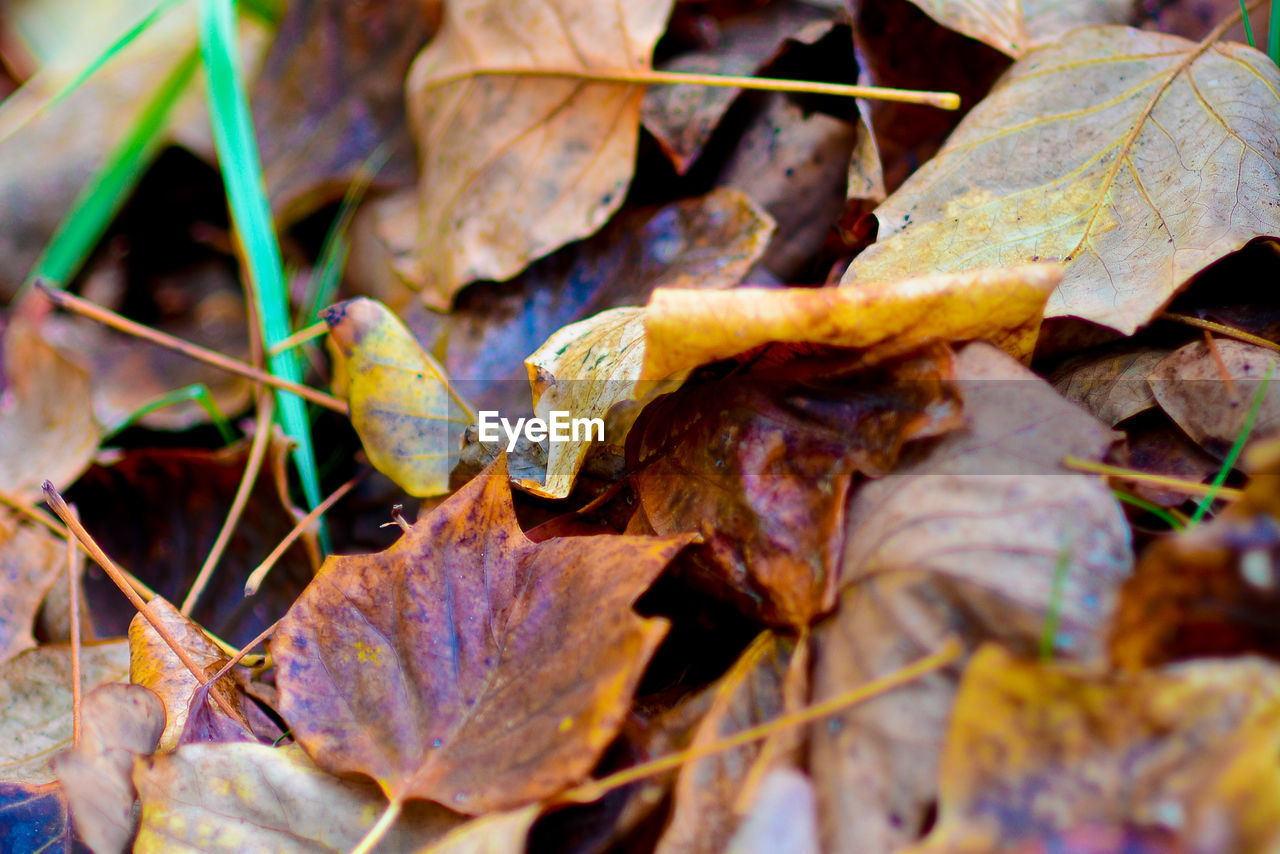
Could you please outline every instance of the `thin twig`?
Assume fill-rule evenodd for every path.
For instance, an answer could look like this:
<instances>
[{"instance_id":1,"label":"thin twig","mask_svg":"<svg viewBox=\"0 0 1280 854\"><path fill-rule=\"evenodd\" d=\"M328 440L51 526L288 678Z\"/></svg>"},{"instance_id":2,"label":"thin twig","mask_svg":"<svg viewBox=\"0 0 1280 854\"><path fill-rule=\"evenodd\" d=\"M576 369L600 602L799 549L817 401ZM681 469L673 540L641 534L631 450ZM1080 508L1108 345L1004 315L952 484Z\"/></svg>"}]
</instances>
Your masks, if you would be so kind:
<instances>
[{"instance_id":1,"label":"thin twig","mask_svg":"<svg viewBox=\"0 0 1280 854\"><path fill-rule=\"evenodd\" d=\"M365 835L350 852L350 854L369 854L382 839L399 816L403 806L403 801L397 799L390 801L387 807L376 822L372 825Z\"/></svg>"},{"instance_id":2,"label":"thin twig","mask_svg":"<svg viewBox=\"0 0 1280 854\"><path fill-rule=\"evenodd\" d=\"M1280 353L1280 344L1234 327L1188 315L1167 312L1160 315L1160 319L1175 322L1216 333L1220 335L1274 351Z\"/></svg>"},{"instance_id":3,"label":"thin twig","mask_svg":"<svg viewBox=\"0 0 1280 854\"><path fill-rule=\"evenodd\" d=\"M35 286L57 306L89 318L122 332L142 339L262 384L291 393L324 407L346 415L349 410L347 404L339 398L305 385L280 378L222 354L135 322L87 300L39 282Z\"/></svg>"},{"instance_id":4,"label":"thin twig","mask_svg":"<svg viewBox=\"0 0 1280 854\"><path fill-rule=\"evenodd\" d=\"M560 794L554 800L561 803L587 803L598 799L608 792L681 766L764 738L782 729L802 725L828 716L891 691L957 660L963 652L962 644L954 636L947 639L939 650L888 675L851 689L794 714L785 715L767 723L745 729L717 742L681 751L625 769L600 779L592 781Z\"/></svg>"},{"instance_id":5,"label":"thin twig","mask_svg":"<svg viewBox=\"0 0 1280 854\"><path fill-rule=\"evenodd\" d=\"M430 80L426 88L434 88L478 76L509 76L570 79L597 82L648 85L689 85L860 98L926 105L948 110L958 109L961 103L960 95L952 92L925 91L795 80L648 70L597 70L567 67L562 68L523 66L497 68L474 68Z\"/></svg>"},{"instance_id":6,"label":"thin twig","mask_svg":"<svg viewBox=\"0 0 1280 854\"><path fill-rule=\"evenodd\" d=\"M1125 480L1148 483L1195 496L1203 496L1211 491L1210 485L1169 476L1149 473L1090 461L1070 456L1066 456L1061 460L1064 467L1078 471L1103 475ZM1242 490L1223 487L1217 490L1218 497L1227 500L1238 500L1244 495Z\"/></svg>"},{"instance_id":7,"label":"thin twig","mask_svg":"<svg viewBox=\"0 0 1280 854\"><path fill-rule=\"evenodd\" d=\"M264 394L261 398L258 410L255 432L247 462L230 509L221 529L189 592L180 609L183 616L190 616L200 596L206 587L236 528L256 484L270 441L274 411L274 395Z\"/></svg>"},{"instance_id":8,"label":"thin twig","mask_svg":"<svg viewBox=\"0 0 1280 854\"><path fill-rule=\"evenodd\" d=\"M67 548L68 609L70 620L70 630L73 712L73 746L79 746L81 741L82 723L81 641L80 630L80 609L78 575L80 551L75 537L67 537ZM74 515L75 507L68 507L69 511Z\"/></svg>"},{"instance_id":9,"label":"thin twig","mask_svg":"<svg viewBox=\"0 0 1280 854\"><path fill-rule=\"evenodd\" d=\"M1230 396L1233 405L1238 405L1239 397L1236 387L1225 362L1215 343L1212 333L1208 329L1202 330L1206 348L1210 354Z\"/></svg>"},{"instance_id":10,"label":"thin twig","mask_svg":"<svg viewBox=\"0 0 1280 854\"><path fill-rule=\"evenodd\" d=\"M327 511L338 501L354 488L372 469L365 467L348 481L339 487L299 521L270 554L251 574L245 585L244 596L251 596L256 594L267 574L274 565L306 528Z\"/></svg>"},{"instance_id":11,"label":"thin twig","mask_svg":"<svg viewBox=\"0 0 1280 854\"><path fill-rule=\"evenodd\" d=\"M203 686L208 679L198 662L181 645L169 629L151 612L146 603L132 585L129 577L98 545L70 511L65 501L49 481L44 482L46 501L89 555L97 562L135 608L151 625L161 638ZM218 691L209 693L225 714L234 719L239 717L226 699Z\"/></svg>"},{"instance_id":12,"label":"thin twig","mask_svg":"<svg viewBox=\"0 0 1280 854\"><path fill-rule=\"evenodd\" d=\"M276 344L267 351L268 356L274 356L280 353L298 346L320 337L328 333L329 327L325 321L320 321L294 333Z\"/></svg>"},{"instance_id":13,"label":"thin twig","mask_svg":"<svg viewBox=\"0 0 1280 854\"><path fill-rule=\"evenodd\" d=\"M0 503L9 507L41 523L47 527L56 535L64 539L70 536L67 530L53 518L29 503L24 501L19 497L0 490Z\"/></svg>"},{"instance_id":14,"label":"thin twig","mask_svg":"<svg viewBox=\"0 0 1280 854\"><path fill-rule=\"evenodd\" d=\"M283 619L278 620L241 648L218 670L210 680L215 682L227 674L254 648L265 641L276 631Z\"/></svg>"}]
</instances>

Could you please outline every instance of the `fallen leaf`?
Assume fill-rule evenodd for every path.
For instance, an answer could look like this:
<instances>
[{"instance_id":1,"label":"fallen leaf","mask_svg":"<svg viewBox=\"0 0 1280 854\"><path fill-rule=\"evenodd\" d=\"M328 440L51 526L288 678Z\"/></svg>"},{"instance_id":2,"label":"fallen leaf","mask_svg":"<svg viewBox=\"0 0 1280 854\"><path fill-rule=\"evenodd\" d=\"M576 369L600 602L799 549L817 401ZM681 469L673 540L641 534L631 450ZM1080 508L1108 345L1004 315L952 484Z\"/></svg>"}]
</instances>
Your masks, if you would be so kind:
<instances>
[{"instance_id":1,"label":"fallen leaf","mask_svg":"<svg viewBox=\"0 0 1280 854\"><path fill-rule=\"evenodd\" d=\"M859 356L793 361L776 368L691 384L649 405L630 433L627 468L649 523L658 534L701 533L705 542L690 554L704 558L697 562L750 616L775 625L803 627L835 605L840 556L844 546L844 509L855 475L882 476L892 470L906 443L937 436L962 425L960 397L951 384L951 355L945 347L935 347L868 370L856 371Z\"/></svg>"},{"instance_id":2,"label":"fallen leaf","mask_svg":"<svg viewBox=\"0 0 1280 854\"><path fill-rule=\"evenodd\" d=\"M783 731L773 738L694 761L682 766L674 787L671 817L656 847L655 854L715 854L723 852L739 825L740 799L751 796L769 768L786 766L788 748L796 747L795 733ZM787 675L792 668L803 675L803 667L793 668L795 643L767 631L756 639L714 687L706 689L711 695L710 705L688 746L692 749L715 743L737 732L767 722L801 706L808 687Z\"/></svg>"},{"instance_id":3,"label":"fallen leaf","mask_svg":"<svg viewBox=\"0 0 1280 854\"><path fill-rule=\"evenodd\" d=\"M410 186L416 179L415 155L405 113L403 83L412 59L437 29L441 9L439 0L350 4L325 0L289 3L255 84L253 102L254 123L260 143L264 177L274 210L289 221L337 198L376 152L385 160L375 179L380 186Z\"/></svg>"},{"instance_id":4,"label":"fallen leaf","mask_svg":"<svg viewBox=\"0 0 1280 854\"><path fill-rule=\"evenodd\" d=\"M1020 649L1036 651L1049 629L1054 650L1076 660L1100 663L1105 647L1104 628L1132 559L1129 528L1119 504L1099 477L1067 472L1059 463L1064 455L1099 460L1115 437L1108 427L1057 395L1044 381L988 345L975 342L957 355L956 376L964 406L965 427L911 453L889 476L865 483L853 494L847 511L839 606L834 616L815 626L814 697L818 701L898 669L955 634L972 644L996 637ZM936 791L935 768L954 692L954 675L944 672L927 677L812 728L810 762L816 785L825 850L839 854L877 854L896 851L922 833Z\"/></svg>"},{"instance_id":5,"label":"fallen leaf","mask_svg":"<svg viewBox=\"0 0 1280 854\"><path fill-rule=\"evenodd\" d=\"M1280 368L1280 356L1268 349L1229 339L1215 339L1216 359L1204 341L1193 342L1170 354L1152 368L1148 382L1158 405L1190 438L1212 455L1222 459L1241 435L1248 415L1268 373ZM1280 397L1266 392L1253 422L1245 447L1250 447L1275 435L1280 428ZM1227 370L1224 377L1218 358Z\"/></svg>"},{"instance_id":6,"label":"fallen leaf","mask_svg":"<svg viewBox=\"0 0 1280 854\"><path fill-rule=\"evenodd\" d=\"M1060 838L1077 829L1150 831L1166 843L1154 850L1262 852L1280 843L1280 774L1261 756L1275 750L1280 709L1280 670L1262 661L1214 661L1133 675L1090 677L1073 671L1020 660L996 646L987 646L974 655L961 684L941 762L939 819L928 838L910 852L997 852L1041 840Z\"/></svg>"},{"instance_id":7,"label":"fallen leaf","mask_svg":"<svg viewBox=\"0 0 1280 854\"><path fill-rule=\"evenodd\" d=\"M441 30L414 63L406 85L411 127L420 149L419 246L413 269L403 271L409 281L423 288L426 303L445 310L460 287L476 279L509 279L535 258L598 229L621 204L632 174L644 87L640 85L530 76L477 74L485 69L544 68L586 72L648 70L654 45L665 26L672 0L626 0L606 7L588 0L464 0L447 5Z\"/></svg>"},{"instance_id":8,"label":"fallen leaf","mask_svg":"<svg viewBox=\"0 0 1280 854\"><path fill-rule=\"evenodd\" d=\"M796 0L782 0L718 21L710 44L684 51L656 65L660 71L735 76L753 75L778 55L786 39L797 37L810 26L831 20L830 12ZM679 174L687 173L741 90L729 87L660 85L649 87L643 97L641 117L645 127L652 134Z\"/></svg>"},{"instance_id":9,"label":"fallen leaf","mask_svg":"<svg viewBox=\"0 0 1280 854\"><path fill-rule=\"evenodd\" d=\"M41 500L41 484L48 479L62 488L71 483L85 470L97 448L101 432L91 410L89 377L42 341L36 328L28 319L11 315L3 331L2 375L0 379L0 490L24 498Z\"/></svg>"},{"instance_id":10,"label":"fallen leaf","mask_svg":"<svg viewBox=\"0 0 1280 854\"><path fill-rule=\"evenodd\" d=\"M373 465L411 495L419 497L448 494L449 474L457 458L463 430L473 419L468 405L451 389L447 375L389 309L374 300L359 297L330 307L322 313L337 353L335 373L343 378L334 389L349 402L352 422Z\"/></svg>"},{"instance_id":11,"label":"fallen leaf","mask_svg":"<svg viewBox=\"0 0 1280 854\"><path fill-rule=\"evenodd\" d=\"M17 854L37 853L48 851L62 851L80 854L89 850L73 835L66 796L57 782L39 785L11 782L0 782L0 849Z\"/></svg>"},{"instance_id":12,"label":"fallen leaf","mask_svg":"<svg viewBox=\"0 0 1280 854\"><path fill-rule=\"evenodd\" d=\"M501 461L421 519L389 550L375 555L329 558L277 629L274 648L281 713L297 738L321 766L336 773L360 772L374 778L392 799L427 798L474 815L540 799L585 776L618 729L642 669L667 629L664 621L639 619L629 606L691 538L572 537L531 544L516 524L505 467Z\"/></svg>"},{"instance_id":13,"label":"fallen leaf","mask_svg":"<svg viewBox=\"0 0 1280 854\"><path fill-rule=\"evenodd\" d=\"M0 730L0 782L40 785L54 781L55 775L49 763L53 755L71 746L72 734L71 647L47 645L24 651L0 666L0 707L6 710ZM87 692L100 684L125 680L129 670L127 642L121 640L83 645L81 652L82 688Z\"/></svg>"},{"instance_id":14,"label":"fallen leaf","mask_svg":"<svg viewBox=\"0 0 1280 854\"><path fill-rule=\"evenodd\" d=\"M130 450L113 465L94 465L66 496L80 508L83 524L110 556L171 603L184 601L226 518L247 462L250 443L242 442L218 451L175 449ZM240 594L248 575L296 524L293 511L285 507L271 477L261 474L253 486L245 511L214 574L211 585L196 605L191 618L231 644L245 644L280 617L313 576L313 563L303 538L281 557L257 595L247 600ZM95 628L101 636L120 636L127 632L133 609L123 608L118 590L95 565L85 571L86 605L93 615ZM279 436L272 436L266 462L288 453L289 445Z\"/></svg>"},{"instance_id":15,"label":"fallen leaf","mask_svg":"<svg viewBox=\"0 0 1280 854\"><path fill-rule=\"evenodd\" d=\"M293 745L277 748L255 744L186 744L175 752L138 759L132 774L142 803L141 823L134 851L144 854L159 852L262 851L314 854L318 852L350 851L384 810L387 802L375 785L339 779L317 768L302 749ZM464 819L434 805L410 804L385 835L378 850L408 851L458 825Z\"/></svg>"},{"instance_id":16,"label":"fallen leaf","mask_svg":"<svg viewBox=\"0 0 1280 854\"><path fill-rule=\"evenodd\" d=\"M65 542L51 533L48 529L29 520L6 507L0 507L0 663L36 643L32 631L39 611L47 593L60 578L65 579L67 561Z\"/></svg>"},{"instance_id":17,"label":"fallen leaf","mask_svg":"<svg viewBox=\"0 0 1280 854\"><path fill-rule=\"evenodd\" d=\"M910 0L932 17L947 27L984 42L1015 58L1025 55L1031 48L1049 44L1072 30L1085 26L1128 23L1133 3L1129 0L1007 0Z\"/></svg>"},{"instance_id":18,"label":"fallen leaf","mask_svg":"<svg viewBox=\"0 0 1280 854\"><path fill-rule=\"evenodd\" d=\"M1255 51L1223 42L1202 48L1179 38L1115 27L1081 29L1027 55L1008 71L991 94L971 111L940 152L876 210L880 238L849 266L842 283L862 285L933 271L1047 260L1062 261L1066 275L1046 307L1046 316L1076 316L1129 334L1152 318L1200 270L1254 238L1280 233L1280 208L1267 203L1280 186L1280 156L1268 144L1280 128L1273 126L1280 70Z\"/></svg>"},{"instance_id":19,"label":"fallen leaf","mask_svg":"<svg viewBox=\"0 0 1280 854\"><path fill-rule=\"evenodd\" d=\"M1139 418L1125 425L1126 441L1121 461L1125 466L1141 471L1167 475L1194 483L1207 483L1221 468L1221 461L1210 455L1188 438L1184 432L1161 415L1157 415L1149 421ZM1134 481L1125 485L1129 490L1142 497L1168 507L1177 507L1186 503L1188 496L1185 490L1168 488L1157 484Z\"/></svg>"},{"instance_id":20,"label":"fallen leaf","mask_svg":"<svg viewBox=\"0 0 1280 854\"><path fill-rule=\"evenodd\" d=\"M102 685L84 695L82 706L83 727L80 744L54 758L52 764L68 800L75 832L96 853L127 851L137 829L136 792L131 777L136 756L151 754L156 749L165 723L165 706L156 694L141 686L115 683Z\"/></svg>"},{"instance_id":21,"label":"fallen leaf","mask_svg":"<svg viewBox=\"0 0 1280 854\"><path fill-rule=\"evenodd\" d=\"M1137 24L1145 29L1152 29L1198 41L1207 35L1211 30L1229 17L1235 16L1240 10L1239 0L1170 0L1156 4L1141 4L1133 9ZM1261 47L1268 44L1269 15L1251 14L1253 36L1256 44ZM1236 22L1222 38L1241 43L1247 43L1247 36L1243 23Z\"/></svg>"},{"instance_id":22,"label":"fallen leaf","mask_svg":"<svg viewBox=\"0 0 1280 854\"><path fill-rule=\"evenodd\" d=\"M538 804L507 812L492 813L473 820L449 833L439 841L417 850L416 854L521 854L526 850L525 845L529 830L540 811Z\"/></svg>"},{"instance_id":23,"label":"fallen leaf","mask_svg":"<svg viewBox=\"0 0 1280 854\"><path fill-rule=\"evenodd\" d=\"M727 854L818 854L819 848L815 800L812 783L802 772L782 767L770 771L762 781L750 809L726 849Z\"/></svg>"},{"instance_id":24,"label":"fallen leaf","mask_svg":"<svg viewBox=\"0 0 1280 854\"><path fill-rule=\"evenodd\" d=\"M130 664L129 668L130 682L153 690L163 702L165 710L164 732L160 740L160 750L171 751L177 747L186 726L193 695L202 684L161 637L149 621L140 613L134 617L129 629ZM147 603L150 613L165 626L191 658L202 667L206 677L215 674L230 658L199 627L160 596ZM241 707L240 696L232 676L228 673L213 688L238 715L236 722L246 734L252 731ZM219 707L213 714L225 717L226 713ZM213 705L213 698L206 701Z\"/></svg>"},{"instance_id":25,"label":"fallen leaf","mask_svg":"<svg viewBox=\"0 0 1280 854\"><path fill-rule=\"evenodd\" d=\"M1144 347L1126 347L1099 355L1088 353L1069 359L1053 371L1049 379L1059 393L1112 426L1154 407L1157 403L1146 380L1155 367L1170 351Z\"/></svg>"}]
</instances>

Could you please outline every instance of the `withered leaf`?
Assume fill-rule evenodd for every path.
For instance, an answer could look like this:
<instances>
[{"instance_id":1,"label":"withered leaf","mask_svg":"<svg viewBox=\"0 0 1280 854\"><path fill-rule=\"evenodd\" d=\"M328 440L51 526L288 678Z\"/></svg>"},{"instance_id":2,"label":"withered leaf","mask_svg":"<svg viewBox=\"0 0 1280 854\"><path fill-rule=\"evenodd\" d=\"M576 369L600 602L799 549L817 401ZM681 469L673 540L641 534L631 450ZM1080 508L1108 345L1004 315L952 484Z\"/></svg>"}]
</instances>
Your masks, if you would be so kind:
<instances>
[{"instance_id":1,"label":"withered leaf","mask_svg":"<svg viewBox=\"0 0 1280 854\"><path fill-rule=\"evenodd\" d=\"M78 835L98 854L126 851L137 827L136 794L132 779L135 756L151 754L157 747L165 722L165 706L155 693L141 686L115 683L100 686L84 696L82 707L83 726L80 744L54 758L53 767L70 803L72 822Z\"/></svg>"},{"instance_id":2,"label":"withered leaf","mask_svg":"<svg viewBox=\"0 0 1280 854\"><path fill-rule=\"evenodd\" d=\"M1266 851L1280 841L1280 772L1260 757L1277 749L1277 723L1280 719L1280 671L1270 663L1255 660L1205 662L1133 675L1090 677L1069 669L1021 661L998 647L988 646L977 652L964 675L942 758L939 821L927 839L910 852L1004 852L1030 842L1064 837L1079 827L1115 832L1131 829L1158 831L1170 851Z\"/></svg>"},{"instance_id":3,"label":"withered leaf","mask_svg":"<svg viewBox=\"0 0 1280 854\"><path fill-rule=\"evenodd\" d=\"M510 811L490 813L475 819L449 833L439 841L417 850L416 854L524 854L529 829L541 811L538 804Z\"/></svg>"},{"instance_id":4,"label":"withered leaf","mask_svg":"<svg viewBox=\"0 0 1280 854\"><path fill-rule=\"evenodd\" d=\"M1270 144L1280 130L1280 71L1259 52L1222 42L1202 49L1180 38L1116 27L1081 29L1020 59L950 137L942 150L877 209L879 241L857 257L844 276L844 283L860 285L934 271L1043 260L1062 261L1066 275L1046 307L1046 316L1073 315L1129 333L1147 322L1201 269L1256 237L1280 233L1280 209L1266 201L1280 193L1280 154Z\"/></svg>"},{"instance_id":5,"label":"withered leaf","mask_svg":"<svg viewBox=\"0 0 1280 854\"><path fill-rule=\"evenodd\" d=\"M786 767L779 767L769 772L762 781L750 809L726 849L727 854L818 854L819 850L815 800L812 783L803 773Z\"/></svg>"},{"instance_id":6,"label":"withered leaf","mask_svg":"<svg viewBox=\"0 0 1280 854\"><path fill-rule=\"evenodd\" d=\"M58 783L32 784L13 782L0 782L0 849L14 853L61 851L82 854L89 851L73 834L66 795Z\"/></svg>"},{"instance_id":7,"label":"withered leaf","mask_svg":"<svg viewBox=\"0 0 1280 854\"><path fill-rule=\"evenodd\" d=\"M416 180L415 156L405 113L403 81L414 56L435 31L441 13L439 0L350 4L336 0L297 0L290 2L256 81L253 102L254 124L260 141L264 176L274 210L290 221L341 195L377 149L383 161L375 179L380 185L405 186Z\"/></svg>"},{"instance_id":8,"label":"withered leaf","mask_svg":"<svg viewBox=\"0 0 1280 854\"><path fill-rule=\"evenodd\" d=\"M63 542L47 529L23 517L6 507L0 507L0 661L6 660L22 650L35 645L32 629L46 594L66 571L66 550Z\"/></svg>"},{"instance_id":9,"label":"withered leaf","mask_svg":"<svg viewBox=\"0 0 1280 854\"><path fill-rule=\"evenodd\" d=\"M1073 29L1094 25L1127 23L1132 10L1130 0L976 0L910 0L945 26L982 41L1016 58L1025 55L1031 48L1050 43Z\"/></svg>"},{"instance_id":10,"label":"withered leaf","mask_svg":"<svg viewBox=\"0 0 1280 854\"><path fill-rule=\"evenodd\" d=\"M500 460L419 521L387 551L373 555L330 558L281 623L274 646L281 713L300 742L322 767L335 773L362 772L377 781L392 799L427 798L471 814L506 808L545 797L585 775L619 727L642 669L667 629L663 621L639 619L629 606L690 538L605 535L530 542L516 524L504 462Z\"/></svg>"},{"instance_id":11,"label":"withered leaf","mask_svg":"<svg viewBox=\"0 0 1280 854\"><path fill-rule=\"evenodd\" d=\"M387 801L372 784L341 780L317 768L301 748L291 745L276 749L262 744L186 744L175 752L139 759L132 772L143 807L135 851L145 854L162 852L263 851L313 854L350 851L382 812ZM418 804L407 807L385 836L379 850L407 852L461 824L462 817L434 805Z\"/></svg>"},{"instance_id":12,"label":"withered leaf","mask_svg":"<svg viewBox=\"0 0 1280 854\"><path fill-rule=\"evenodd\" d=\"M1152 369L1168 354L1167 350L1136 347L1126 347L1106 354L1084 354L1070 359L1057 368L1049 379L1060 394L1091 412L1101 420L1113 426L1157 405L1147 380Z\"/></svg>"},{"instance_id":13,"label":"withered leaf","mask_svg":"<svg viewBox=\"0 0 1280 854\"><path fill-rule=\"evenodd\" d=\"M134 617L129 629L130 665L130 682L153 690L165 704L166 720L160 748L166 751L172 750L180 743L194 695L202 683L183 663L140 612ZM172 604L160 597L155 597L146 607L164 625L189 655L204 669L206 676L211 676L229 660L229 656L218 647L199 626L181 614ZM234 722L246 733L252 730L241 708L240 696L232 676L228 674L212 687L239 716ZM225 717L227 713L219 708L213 714ZM212 697L205 701L212 705Z\"/></svg>"},{"instance_id":14,"label":"withered leaf","mask_svg":"<svg viewBox=\"0 0 1280 854\"><path fill-rule=\"evenodd\" d=\"M51 782L55 777L49 763L54 754L72 745L71 648L47 645L23 651L0 666L0 707L6 710L0 725L0 782L39 784ZM84 645L81 651L82 688L88 692L99 684L126 680L129 668L127 643L122 640Z\"/></svg>"},{"instance_id":15,"label":"withered leaf","mask_svg":"<svg viewBox=\"0 0 1280 854\"><path fill-rule=\"evenodd\" d=\"M456 291L471 280L509 278L537 257L597 230L621 203L631 178L644 86L567 78L478 74L482 70L510 68L592 71L628 71L649 69L652 50L665 25L673 0L626 0L605 6L588 0L463 0L447 5L441 30L414 63L406 86L411 126L420 151L418 255L405 277L423 288L426 302L446 309Z\"/></svg>"},{"instance_id":16,"label":"withered leaf","mask_svg":"<svg viewBox=\"0 0 1280 854\"><path fill-rule=\"evenodd\" d=\"M910 357L858 372L858 355L788 362L778 367L690 385L651 404L630 432L627 467L649 523L658 534L702 532L705 543L694 551L708 572L750 615L774 624L803 626L834 606L844 535L844 511L855 475L887 475L907 442L937 436L962 424L959 394L949 383L952 373L950 352L939 345Z\"/></svg>"}]
</instances>

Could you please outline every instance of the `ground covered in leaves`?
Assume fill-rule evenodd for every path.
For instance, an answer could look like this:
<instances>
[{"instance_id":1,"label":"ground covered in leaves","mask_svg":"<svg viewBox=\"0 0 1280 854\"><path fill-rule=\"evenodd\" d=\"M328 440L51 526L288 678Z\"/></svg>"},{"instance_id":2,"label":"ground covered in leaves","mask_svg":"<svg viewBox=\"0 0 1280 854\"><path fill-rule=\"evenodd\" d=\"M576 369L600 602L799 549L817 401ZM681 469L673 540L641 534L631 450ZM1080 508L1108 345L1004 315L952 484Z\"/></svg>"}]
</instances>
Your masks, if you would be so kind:
<instances>
[{"instance_id":1,"label":"ground covered in leaves","mask_svg":"<svg viewBox=\"0 0 1280 854\"><path fill-rule=\"evenodd\" d=\"M0 851L823 854L1280 852L1280 395L1267 392L1280 356L1280 69L1266 53L1265 3L1246 32L1235 0L416 0L270 0L173 2L12 0L0 7ZM558 413L587 427L580 435L514 428ZM853 85L932 93L891 101Z\"/></svg>"}]
</instances>

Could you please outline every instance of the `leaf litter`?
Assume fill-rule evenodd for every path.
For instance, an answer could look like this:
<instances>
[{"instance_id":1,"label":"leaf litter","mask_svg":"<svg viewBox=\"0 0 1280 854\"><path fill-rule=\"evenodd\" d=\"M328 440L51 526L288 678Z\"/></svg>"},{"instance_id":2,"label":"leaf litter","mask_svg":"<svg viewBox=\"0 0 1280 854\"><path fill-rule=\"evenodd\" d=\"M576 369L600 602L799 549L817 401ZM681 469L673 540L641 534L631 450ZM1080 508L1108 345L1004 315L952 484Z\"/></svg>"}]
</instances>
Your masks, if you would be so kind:
<instances>
[{"instance_id":1,"label":"leaf litter","mask_svg":"<svg viewBox=\"0 0 1280 854\"><path fill-rule=\"evenodd\" d=\"M194 87L143 158L173 189L97 200L110 233L64 285L143 324L126 337L54 311L19 285L96 160L128 133L155 69L193 41L125 50L48 112L24 121L74 55L112 37L61 26L62 3L0 8L0 54L18 89L0 109L13 162L0 178L4 294L18 294L0 312L0 847L7 851L707 852L1273 851L1280 837L1274 762L1280 500L1273 378L1280 166L1274 118L1280 71L1263 52L1224 39L1235 3L1202 27L1198 3L895 0L881 4L778 0L369 4L299 3L247 4L242 38L263 172L251 180L279 217L296 346L322 405L309 420L321 478L337 502L304 519L289 452L260 403L277 381L245 315L260 264L232 229ZM852 82L958 92L962 110L875 101ZM237 373L174 355L160 329L220 351ZM218 415L191 403L153 411L156 395L204 383ZM255 597L241 593L277 545L300 535ZM100 139L67 136L74 111L110 114ZM553 436L556 413L602 424L584 437ZM485 415L520 421L523 435L484 438ZM101 24L116 33L155 8L141 3ZM668 72L756 75L722 87Z\"/></svg>"}]
</instances>

